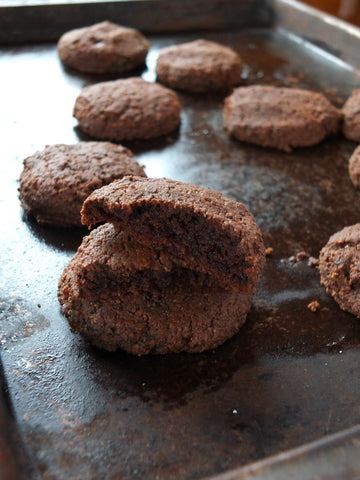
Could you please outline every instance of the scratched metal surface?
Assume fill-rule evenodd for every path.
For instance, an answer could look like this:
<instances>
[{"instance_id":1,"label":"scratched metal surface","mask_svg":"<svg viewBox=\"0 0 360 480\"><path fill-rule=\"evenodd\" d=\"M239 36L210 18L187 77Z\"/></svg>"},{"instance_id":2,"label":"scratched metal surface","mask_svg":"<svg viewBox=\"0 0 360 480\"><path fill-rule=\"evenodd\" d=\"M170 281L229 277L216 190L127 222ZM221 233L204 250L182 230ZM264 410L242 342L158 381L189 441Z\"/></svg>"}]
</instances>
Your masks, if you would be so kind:
<instances>
[{"instance_id":1,"label":"scratched metal surface","mask_svg":"<svg viewBox=\"0 0 360 480\"><path fill-rule=\"evenodd\" d=\"M216 350L204 354L133 357L121 352L110 354L95 350L69 331L66 320L60 314L56 296L58 278L86 232L38 226L22 212L16 193L23 158L48 144L84 141L71 114L74 101L81 88L97 79L65 70L60 64L53 44L37 46L1 49L1 139L0 186L2 220L0 261L1 303L0 340L7 394L12 404L12 418L22 441L21 466L29 477L49 479L196 479L222 473L357 424L360 420L360 383L358 373L360 357L360 323L356 318L341 311L320 285L318 270L308 266L307 261L290 262L288 258L303 250L315 257L332 233L360 219L359 193L353 189L347 174L347 161L355 146L338 135L317 146L288 153L241 144L227 137L222 128L221 116L222 96L197 96L180 94L183 110L180 130L164 139L128 144L151 177L162 176L215 188L249 206L263 232L266 246L275 249L269 258L247 322L237 336ZM360 80L351 66L283 31L253 30L240 33L207 33L201 36L230 45L244 57L243 84L256 83L304 87L322 91L339 106ZM137 73L152 81L158 49L165 45L199 37L195 34L150 37L152 45L146 69ZM314 299L321 305L315 314L306 307Z\"/></svg>"}]
</instances>

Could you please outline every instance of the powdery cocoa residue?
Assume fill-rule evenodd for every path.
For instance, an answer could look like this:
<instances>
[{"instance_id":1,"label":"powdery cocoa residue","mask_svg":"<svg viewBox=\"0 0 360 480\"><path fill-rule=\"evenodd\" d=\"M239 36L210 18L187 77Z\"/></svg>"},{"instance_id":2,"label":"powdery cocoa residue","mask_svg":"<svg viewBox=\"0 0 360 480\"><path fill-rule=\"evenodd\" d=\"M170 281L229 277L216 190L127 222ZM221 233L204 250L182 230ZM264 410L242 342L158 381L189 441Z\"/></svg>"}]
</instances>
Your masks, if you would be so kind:
<instances>
[{"instance_id":1,"label":"powdery cocoa residue","mask_svg":"<svg viewBox=\"0 0 360 480\"><path fill-rule=\"evenodd\" d=\"M319 264L319 259L311 256L310 258L309 256L308 262L308 266L312 268L318 268Z\"/></svg>"},{"instance_id":2,"label":"powdery cocoa residue","mask_svg":"<svg viewBox=\"0 0 360 480\"><path fill-rule=\"evenodd\" d=\"M304 251L301 251L287 258L283 258L281 259L281 263L286 264L286 263L295 264L299 262L301 262L305 260L308 260L308 266L312 268L317 267L318 267L319 263L319 259L310 255L310 254Z\"/></svg>"}]
</instances>

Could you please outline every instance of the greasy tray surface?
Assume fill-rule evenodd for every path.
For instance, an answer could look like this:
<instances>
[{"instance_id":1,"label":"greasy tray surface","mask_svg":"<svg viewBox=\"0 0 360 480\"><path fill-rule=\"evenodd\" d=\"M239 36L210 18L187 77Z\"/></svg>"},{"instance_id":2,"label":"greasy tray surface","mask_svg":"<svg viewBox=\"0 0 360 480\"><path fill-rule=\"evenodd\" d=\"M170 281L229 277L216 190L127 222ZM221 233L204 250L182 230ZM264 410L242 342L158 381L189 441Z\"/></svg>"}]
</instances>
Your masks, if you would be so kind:
<instances>
[{"instance_id":1,"label":"greasy tray surface","mask_svg":"<svg viewBox=\"0 0 360 480\"><path fill-rule=\"evenodd\" d=\"M164 139L128 144L151 177L162 176L209 186L247 204L263 231L266 245L273 248L246 324L236 337L214 351L202 354L136 358L120 352L111 355L91 348L70 332L59 310L55 292L59 276L86 232L57 230L38 226L22 212L16 195L23 158L48 144L76 142L87 139L78 132L71 114L75 98L83 86L97 80L67 71L60 65L54 44L30 48L2 49L0 58L2 75L1 114L2 139L1 178L2 227L1 234L1 355L15 418L29 462L42 478L191 479L214 475L347 428L360 421L358 367L360 359L360 322L341 310L320 285L318 271L305 261L291 262L288 258L303 250L316 257L330 235L344 226L358 222L360 217L359 193L354 190L348 177L347 161L356 145L338 136L319 145L287 154L238 143L224 134L221 118L222 96L180 95L183 107L181 129ZM284 32L259 30L233 34L205 34L201 36L233 46L245 59L244 84L258 83L306 87L325 92L330 100L339 105L359 83L356 72L349 66ZM150 37L152 45L147 69L140 74L152 81L157 52L162 46L198 37L198 35ZM320 302L320 310L313 314L306 306L315 299Z\"/></svg>"}]
</instances>

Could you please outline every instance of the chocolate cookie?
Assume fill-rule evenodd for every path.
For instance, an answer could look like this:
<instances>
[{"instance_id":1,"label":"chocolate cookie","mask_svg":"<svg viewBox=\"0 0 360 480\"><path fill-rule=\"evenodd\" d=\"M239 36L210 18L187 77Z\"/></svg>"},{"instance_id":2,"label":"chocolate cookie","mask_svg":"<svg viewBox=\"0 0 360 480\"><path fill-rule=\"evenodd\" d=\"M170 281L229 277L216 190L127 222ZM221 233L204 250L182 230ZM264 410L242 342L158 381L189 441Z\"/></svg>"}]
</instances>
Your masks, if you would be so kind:
<instances>
[{"instance_id":1,"label":"chocolate cookie","mask_svg":"<svg viewBox=\"0 0 360 480\"><path fill-rule=\"evenodd\" d=\"M343 118L342 131L345 137L350 140L357 142L360 142L360 89L356 89L358 90L354 90L350 97L346 101L342 109Z\"/></svg>"},{"instance_id":2,"label":"chocolate cookie","mask_svg":"<svg viewBox=\"0 0 360 480\"><path fill-rule=\"evenodd\" d=\"M144 64L149 47L149 43L145 37L136 29L123 27L107 21L87 27L76 29L68 32L61 36L57 46L59 55L62 62L66 65L76 70L83 72L99 74L110 73L121 73L130 71L139 66Z\"/></svg>"},{"instance_id":3,"label":"chocolate cookie","mask_svg":"<svg viewBox=\"0 0 360 480\"><path fill-rule=\"evenodd\" d=\"M160 52L157 62L156 71L158 81L173 88L187 91L200 93L215 90L227 89L239 84L241 80L242 61L239 55L231 49L223 45L210 41L200 39L195 41L163 48Z\"/></svg>"},{"instance_id":4,"label":"chocolate cookie","mask_svg":"<svg viewBox=\"0 0 360 480\"><path fill-rule=\"evenodd\" d=\"M335 107L320 93L305 90L268 86L251 86L249 87L238 87L225 101L223 112L224 127L228 133L241 141L253 143L265 147L272 147L289 152L294 147L301 147L312 146L320 142L329 135L337 132L340 126L341 112Z\"/></svg>"},{"instance_id":5,"label":"chocolate cookie","mask_svg":"<svg viewBox=\"0 0 360 480\"><path fill-rule=\"evenodd\" d=\"M358 146L354 151L349 160L349 162L348 169L350 178L355 188L360 188L360 146Z\"/></svg>"},{"instance_id":6,"label":"chocolate cookie","mask_svg":"<svg viewBox=\"0 0 360 480\"><path fill-rule=\"evenodd\" d=\"M326 287L327 294L331 295L343 310L350 312L360 318L360 224L356 224L345 228L331 236L328 242L320 252L319 265L322 285Z\"/></svg>"},{"instance_id":7,"label":"chocolate cookie","mask_svg":"<svg viewBox=\"0 0 360 480\"><path fill-rule=\"evenodd\" d=\"M175 92L159 84L147 82L137 77L104 82L85 87L76 100L73 114L77 118L79 127L82 131L96 139L118 141L140 139L147 139L167 134L177 128L180 123L180 102Z\"/></svg>"},{"instance_id":8,"label":"chocolate cookie","mask_svg":"<svg viewBox=\"0 0 360 480\"><path fill-rule=\"evenodd\" d=\"M82 142L74 145L60 145L47 146L44 150L37 152L24 160L23 170L20 177L20 198L22 207L40 223L45 223L63 227L81 226L80 210L84 201L92 191L125 175L133 174L145 177L143 167L138 164L131 151L119 145L112 144L108 142Z\"/></svg>"},{"instance_id":9,"label":"chocolate cookie","mask_svg":"<svg viewBox=\"0 0 360 480\"><path fill-rule=\"evenodd\" d=\"M211 276L218 285L227 289L253 292L256 283L264 264L265 253L261 233L252 216L243 204L227 198L219 192L198 186L166 179L144 179L140 177L125 177L92 193L84 203L81 213L83 223L89 225L105 222L112 222L116 229L130 232L135 240L150 248L157 249L179 266Z\"/></svg>"},{"instance_id":10,"label":"chocolate cookie","mask_svg":"<svg viewBox=\"0 0 360 480\"><path fill-rule=\"evenodd\" d=\"M210 277L174 266L159 250L141 245L114 228L111 224L106 224L96 229L84 240L78 251L63 272L59 285L58 295L63 314L67 317L72 330L77 332L97 347L111 351L120 348L132 354L141 355L152 353L163 354L183 351L198 352L214 348L236 334L244 322L253 297L249 293L227 291L212 283Z\"/></svg>"}]
</instances>

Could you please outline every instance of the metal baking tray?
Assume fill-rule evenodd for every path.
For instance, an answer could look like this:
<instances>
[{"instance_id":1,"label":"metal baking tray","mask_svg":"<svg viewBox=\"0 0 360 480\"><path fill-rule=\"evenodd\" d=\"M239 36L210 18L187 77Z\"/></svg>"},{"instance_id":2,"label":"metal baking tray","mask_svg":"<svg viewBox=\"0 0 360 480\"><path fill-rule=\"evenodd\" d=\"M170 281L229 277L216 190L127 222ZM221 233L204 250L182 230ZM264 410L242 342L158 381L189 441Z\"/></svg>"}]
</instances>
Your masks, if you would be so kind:
<instances>
[{"instance_id":1,"label":"metal baking tray","mask_svg":"<svg viewBox=\"0 0 360 480\"><path fill-rule=\"evenodd\" d=\"M360 197L347 176L348 159L356 145L337 135L316 146L285 153L239 143L225 135L220 114L224 96L179 94L182 104L181 129L165 138L128 144L150 177L163 176L215 188L249 206L263 232L266 246L273 248L246 323L238 335L216 350L201 354L134 357L119 351L112 355L95 349L70 332L66 320L61 316L56 296L58 278L87 231L56 229L38 225L21 210L17 190L23 159L48 144L85 141L72 116L73 101L84 86L107 78L76 74L62 67L56 52L56 38L69 28L108 19L142 29L152 43L146 68L136 73L151 81L155 80L154 67L158 51L162 46L202 37L234 47L244 59L243 84L270 84L314 89L323 92L338 107L359 84L360 30L292 0L260 1L172 1L68 2L43 6L28 1L23 5L12 2L0 8L1 138L0 185L1 216L0 289L1 320L0 477L7 479L191 479L210 478L214 480L309 478L360 478L360 379L360 321L341 310L320 285L319 273L299 252L316 257L332 233L360 220ZM321 307L313 313L307 305L316 299Z\"/></svg>"}]
</instances>

